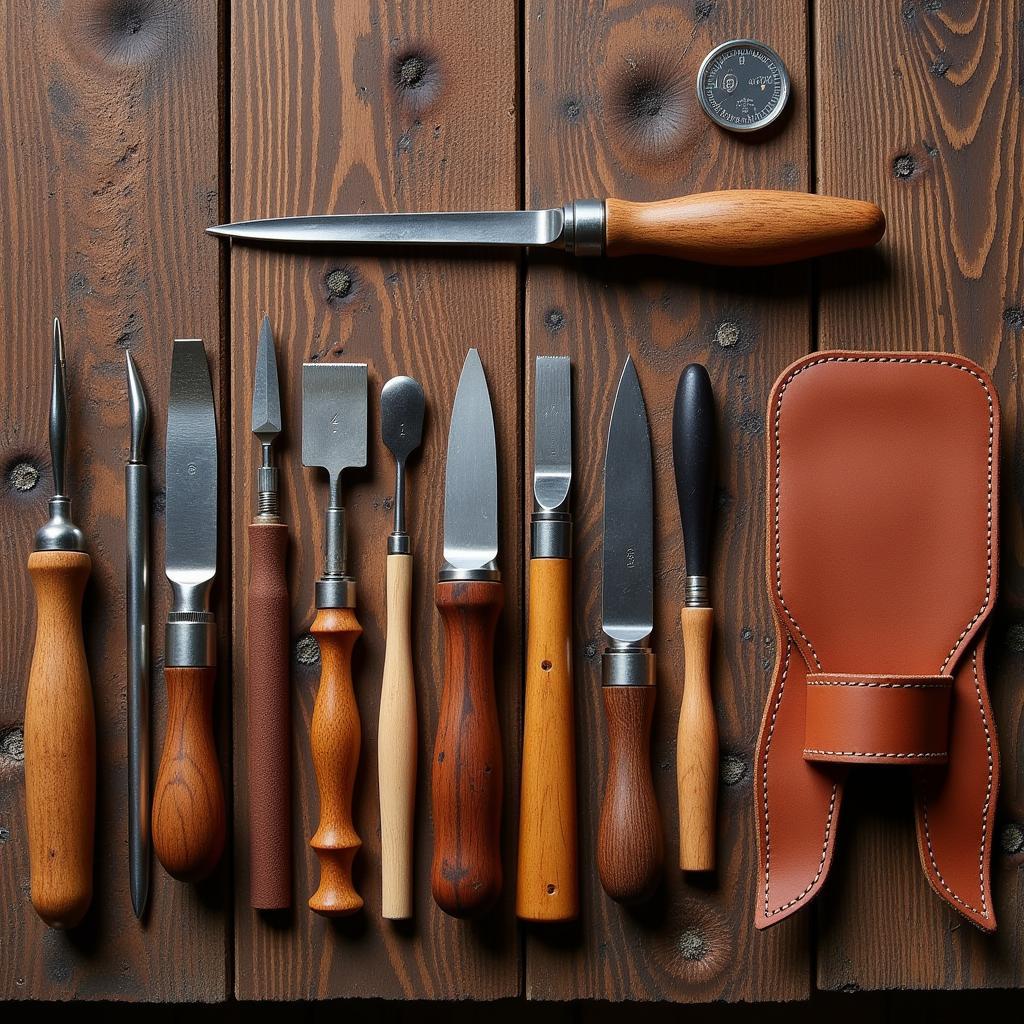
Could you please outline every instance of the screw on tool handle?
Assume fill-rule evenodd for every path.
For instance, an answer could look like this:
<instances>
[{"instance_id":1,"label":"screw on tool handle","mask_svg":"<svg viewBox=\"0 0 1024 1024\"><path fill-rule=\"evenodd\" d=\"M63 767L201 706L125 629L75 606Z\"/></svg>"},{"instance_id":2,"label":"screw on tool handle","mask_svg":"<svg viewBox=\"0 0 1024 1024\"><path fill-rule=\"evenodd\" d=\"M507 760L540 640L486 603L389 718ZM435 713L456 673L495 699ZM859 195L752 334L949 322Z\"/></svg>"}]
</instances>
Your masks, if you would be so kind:
<instances>
[{"instance_id":1,"label":"screw on tool handle","mask_svg":"<svg viewBox=\"0 0 1024 1024\"><path fill-rule=\"evenodd\" d=\"M686 573L688 577L708 577L710 570L710 550L712 531L715 476L715 420L714 397L710 378L704 365L692 364L685 368L679 379L674 403L672 452L685 551Z\"/></svg>"},{"instance_id":2,"label":"screw on tool handle","mask_svg":"<svg viewBox=\"0 0 1024 1024\"><path fill-rule=\"evenodd\" d=\"M351 672L352 650L362 631L352 608L320 608L311 628L320 648L321 675L311 723L310 742L320 801L320 818L317 830L310 842L320 862L320 884L308 902L310 908L321 915L333 917L356 913L364 903L355 889L352 878L352 863L362 843L353 825L352 802L361 742L361 731Z\"/></svg>"},{"instance_id":3,"label":"screw on tool handle","mask_svg":"<svg viewBox=\"0 0 1024 1024\"><path fill-rule=\"evenodd\" d=\"M224 796L213 732L213 693L216 674L216 666L164 667L168 699L167 728L155 785L152 818L153 844L159 860L171 876L183 881L196 882L208 877L219 861L224 847L226 826Z\"/></svg>"},{"instance_id":4,"label":"screw on tool handle","mask_svg":"<svg viewBox=\"0 0 1024 1024\"><path fill-rule=\"evenodd\" d=\"M765 190L738 190L703 193L648 203L606 199L606 254L613 257L637 254L658 255L716 265L747 266L779 264L875 244L885 232L885 217L874 203L813 194Z\"/></svg>"},{"instance_id":5,"label":"screw on tool handle","mask_svg":"<svg viewBox=\"0 0 1024 1024\"><path fill-rule=\"evenodd\" d=\"M37 630L28 683L24 727L26 803L32 903L39 916L51 927L64 928L79 924L92 899L96 754L94 706L81 626L81 600L92 565L88 553L72 551L38 551L31 554L27 563L37 598Z\"/></svg>"},{"instance_id":6,"label":"screw on tool handle","mask_svg":"<svg viewBox=\"0 0 1024 1024\"><path fill-rule=\"evenodd\" d=\"M574 721L571 646L572 598L572 560L567 558L533 558L530 562L530 596L527 641L527 660L516 912L521 919L533 921L570 921L578 916L577 837Z\"/></svg>"},{"instance_id":7,"label":"screw on tool handle","mask_svg":"<svg viewBox=\"0 0 1024 1024\"><path fill-rule=\"evenodd\" d=\"M493 675L494 634L504 600L503 583L496 581L445 581L436 585L435 602L442 618L445 635L445 667L432 769L433 836L432 889L436 903L450 916L469 917L483 913L494 904L502 888L500 830L502 795L502 754Z\"/></svg>"},{"instance_id":8,"label":"screw on tool handle","mask_svg":"<svg viewBox=\"0 0 1024 1024\"><path fill-rule=\"evenodd\" d=\"M248 767L250 902L255 909L282 909L291 906L292 862L291 858L290 687L288 652L289 600L286 577L287 524L254 522L248 528L251 560L247 602L247 681L246 704Z\"/></svg>"}]
</instances>

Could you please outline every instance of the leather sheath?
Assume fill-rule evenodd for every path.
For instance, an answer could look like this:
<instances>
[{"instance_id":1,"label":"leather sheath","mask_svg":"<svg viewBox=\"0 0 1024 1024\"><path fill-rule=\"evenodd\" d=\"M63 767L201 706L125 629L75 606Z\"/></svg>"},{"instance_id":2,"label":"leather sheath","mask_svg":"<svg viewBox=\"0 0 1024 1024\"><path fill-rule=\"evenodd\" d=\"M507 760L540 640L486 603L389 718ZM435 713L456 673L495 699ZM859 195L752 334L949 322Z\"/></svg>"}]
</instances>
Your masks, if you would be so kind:
<instances>
[{"instance_id":1,"label":"leather sheath","mask_svg":"<svg viewBox=\"0 0 1024 1024\"><path fill-rule=\"evenodd\" d=\"M985 638L996 594L998 557L999 400L988 374L966 358L940 353L821 352L799 360L784 372L773 388L768 408L767 574L776 632L777 660L759 737L755 791L759 849L759 882L755 923L761 929L783 920L811 901L825 882L833 856L846 775L858 763L908 766L914 777L917 838L922 867L935 893L982 930L995 930L989 872L1000 761L983 665ZM876 773L881 785L889 772L907 768L890 767Z\"/></svg>"}]
</instances>

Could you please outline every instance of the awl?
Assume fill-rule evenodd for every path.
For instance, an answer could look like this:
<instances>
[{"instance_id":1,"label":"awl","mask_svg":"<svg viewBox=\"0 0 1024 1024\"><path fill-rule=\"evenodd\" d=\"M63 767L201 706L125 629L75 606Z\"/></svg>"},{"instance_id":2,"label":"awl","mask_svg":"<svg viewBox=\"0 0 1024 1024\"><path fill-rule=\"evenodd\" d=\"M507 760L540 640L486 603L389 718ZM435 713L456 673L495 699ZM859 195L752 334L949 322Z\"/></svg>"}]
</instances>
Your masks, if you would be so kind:
<instances>
[{"instance_id":1,"label":"awl","mask_svg":"<svg viewBox=\"0 0 1024 1024\"><path fill-rule=\"evenodd\" d=\"M212 234L241 241L274 244L470 246L535 246L562 249L577 256L620 256L647 254L729 266L768 265L804 259L875 244L885 231L885 217L874 203L814 194L765 190L737 190L703 193L642 204L613 198L576 200L555 208L529 211L368 214L334 214L254 220L208 227Z\"/></svg>"}]
</instances>

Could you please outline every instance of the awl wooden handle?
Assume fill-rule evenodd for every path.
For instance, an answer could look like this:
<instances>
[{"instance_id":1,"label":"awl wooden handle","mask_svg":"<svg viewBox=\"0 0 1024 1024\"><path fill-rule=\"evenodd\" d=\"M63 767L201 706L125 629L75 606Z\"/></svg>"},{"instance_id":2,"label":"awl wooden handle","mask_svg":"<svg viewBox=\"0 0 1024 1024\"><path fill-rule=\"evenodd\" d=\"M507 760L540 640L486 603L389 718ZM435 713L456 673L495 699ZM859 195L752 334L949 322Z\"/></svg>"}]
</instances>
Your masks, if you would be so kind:
<instances>
[{"instance_id":1,"label":"awl wooden handle","mask_svg":"<svg viewBox=\"0 0 1024 1024\"><path fill-rule=\"evenodd\" d=\"M520 918L533 921L569 921L578 915L576 788L571 641L572 601L572 560L556 558L533 558L530 563L530 578L523 753L516 911Z\"/></svg>"},{"instance_id":2,"label":"awl wooden handle","mask_svg":"<svg viewBox=\"0 0 1024 1024\"><path fill-rule=\"evenodd\" d=\"M434 898L443 911L459 918L485 912L496 900L502 888L500 829L502 794L502 755L493 676L494 631L504 602L502 583L493 581L439 582L434 596L443 621L445 636L445 668L432 770L432 792L434 831L432 886Z\"/></svg>"},{"instance_id":3,"label":"awl wooden handle","mask_svg":"<svg viewBox=\"0 0 1024 1024\"><path fill-rule=\"evenodd\" d=\"M95 713L81 626L81 602L92 564L88 554L76 551L43 551L30 554L28 566L37 598L37 629L27 691L24 728L26 803L32 904L39 915L50 927L67 928L80 923L92 898L96 766Z\"/></svg>"},{"instance_id":4,"label":"awl wooden handle","mask_svg":"<svg viewBox=\"0 0 1024 1024\"><path fill-rule=\"evenodd\" d=\"M737 190L711 192L647 203L610 199L606 201L606 254L612 257L639 254L658 255L716 265L745 266L778 264L876 244L885 231L885 217L874 203L814 194L765 190Z\"/></svg>"}]
</instances>

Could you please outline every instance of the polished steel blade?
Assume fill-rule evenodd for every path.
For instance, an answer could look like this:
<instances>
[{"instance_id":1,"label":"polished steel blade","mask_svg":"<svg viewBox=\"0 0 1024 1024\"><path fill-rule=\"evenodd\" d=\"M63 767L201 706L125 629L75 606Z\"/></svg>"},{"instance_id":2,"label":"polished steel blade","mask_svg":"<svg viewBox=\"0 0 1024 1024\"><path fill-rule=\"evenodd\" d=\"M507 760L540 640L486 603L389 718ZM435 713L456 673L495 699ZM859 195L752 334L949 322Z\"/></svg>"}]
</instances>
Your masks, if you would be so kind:
<instances>
[{"instance_id":1,"label":"polished steel blade","mask_svg":"<svg viewBox=\"0 0 1024 1024\"><path fill-rule=\"evenodd\" d=\"M422 245L541 246L555 244L562 237L564 217L562 208L531 211L368 214L345 214L291 217L245 221L214 226L207 229L210 234L245 241L308 244L399 244Z\"/></svg>"},{"instance_id":2,"label":"polished steel blade","mask_svg":"<svg viewBox=\"0 0 1024 1024\"><path fill-rule=\"evenodd\" d=\"M627 358L618 386L609 427L605 466L603 598L603 631L613 641L626 644L641 642L653 632L653 480L650 435L645 405L633 361Z\"/></svg>"},{"instance_id":3,"label":"polished steel blade","mask_svg":"<svg viewBox=\"0 0 1024 1024\"><path fill-rule=\"evenodd\" d=\"M444 558L448 566L457 571L471 571L485 568L495 561L498 552L497 483L496 444L492 409L483 368L475 347L466 356L454 402L449 435L446 469L444 528Z\"/></svg>"},{"instance_id":4,"label":"polished steel blade","mask_svg":"<svg viewBox=\"0 0 1024 1024\"><path fill-rule=\"evenodd\" d=\"M302 461L305 466L325 468L330 478L332 500L336 498L340 475L345 469L364 467L367 461L367 429L368 409L366 364L330 363L306 363L302 369Z\"/></svg>"},{"instance_id":5,"label":"polished steel blade","mask_svg":"<svg viewBox=\"0 0 1024 1024\"><path fill-rule=\"evenodd\" d=\"M251 412L251 429L263 445L271 443L280 431L282 421L276 355L269 316L264 315L259 334Z\"/></svg>"},{"instance_id":6,"label":"polished steel blade","mask_svg":"<svg viewBox=\"0 0 1024 1024\"><path fill-rule=\"evenodd\" d=\"M166 458L166 575L173 582L192 587L212 579L216 570L217 536L217 443L215 410L207 357L201 339L174 340L167 422Z\"/></svg>"},{"instance_id":7,"label":"polished steel blade","mask_svg":"<svg viewBox=\"0 0 1024 1024\"><path fill-rule=\"evenodd\" d=\"M535 441L533 485L536 511L559 512L567 510L571 481L571 408L570 361L568 357L537 357L535 367Z\"/></svg>"}]
</instances>

